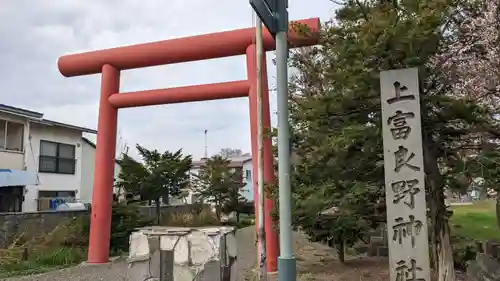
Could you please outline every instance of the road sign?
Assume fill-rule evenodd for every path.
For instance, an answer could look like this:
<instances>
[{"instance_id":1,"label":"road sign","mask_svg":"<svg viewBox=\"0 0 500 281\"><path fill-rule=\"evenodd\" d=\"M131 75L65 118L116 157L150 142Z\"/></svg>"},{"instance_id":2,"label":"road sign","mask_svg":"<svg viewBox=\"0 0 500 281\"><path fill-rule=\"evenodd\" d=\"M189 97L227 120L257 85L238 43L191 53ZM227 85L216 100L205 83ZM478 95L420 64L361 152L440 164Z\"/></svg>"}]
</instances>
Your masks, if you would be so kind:
<instances>
[{"instance_id":1,"label":"road sign","mask_svg":"<svg viewBox=\"0 0 500 281\"><path fill-rule=\"evenodd\" d=\"M249 0L250 4L273 37L274 37L278 31L278 24L276 15L277 9L277 0Z\"/></svg>"}]
</instances>

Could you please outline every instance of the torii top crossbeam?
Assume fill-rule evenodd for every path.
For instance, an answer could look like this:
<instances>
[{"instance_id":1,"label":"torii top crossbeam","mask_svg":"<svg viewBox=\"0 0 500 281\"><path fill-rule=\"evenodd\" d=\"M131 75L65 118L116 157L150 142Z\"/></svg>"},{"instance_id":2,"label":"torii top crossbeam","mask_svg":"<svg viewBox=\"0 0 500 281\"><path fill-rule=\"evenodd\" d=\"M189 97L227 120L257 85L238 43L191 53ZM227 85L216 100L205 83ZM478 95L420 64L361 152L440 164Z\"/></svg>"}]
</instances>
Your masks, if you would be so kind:
<instances>
[{"instance_id":1,"label":"torii top crossbeam","mask_svg":"<svg viewBox=\"0 0 500 281\"><path fill-rule=\"evenodd\" d=\"M208 34L191 37L180 38L128 46L63 56L57 61L60 73L67 77L100 73L104 64L109 64L121 70L155 66L208 59L227 57L245 54L246 48L255 41L255 27ZM319 39L315 36L304 36L299 32L291 30L288 35L289 41L296 47L315 45ZM270 33L266 29L263 33L263 44L266 51L275 50L275 43ZM312 30L318 30L320 25L318 17L294 22L296 24L305 25Z\"/></svg>"}]
</instances>

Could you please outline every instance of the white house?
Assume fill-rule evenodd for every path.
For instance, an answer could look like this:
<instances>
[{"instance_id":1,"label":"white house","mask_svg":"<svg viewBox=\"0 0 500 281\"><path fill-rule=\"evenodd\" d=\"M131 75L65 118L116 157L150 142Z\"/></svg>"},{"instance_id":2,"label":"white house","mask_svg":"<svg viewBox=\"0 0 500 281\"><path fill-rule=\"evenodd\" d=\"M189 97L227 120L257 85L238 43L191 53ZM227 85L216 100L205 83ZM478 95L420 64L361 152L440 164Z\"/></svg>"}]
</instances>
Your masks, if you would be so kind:
<instances>
[{"instance_id":1,"label":"white house","mask_svg":"<svg viewBox=\"0 0 500 281\"><path fill-rule=\"evenodd\" d=\"M246 184L242 189L241 194L249 201L254 201L252 182L252 157L248 153L243 155L234 157L227 158L230 162L229 167L236 169L241 169L243 177L242 181ZM205 159L201 158L203 159L197 161L193 161L193 165L190 173L196 175L205 162ZM187 203L194 203L197 199L190 193L187 199Z\"/></svg>"},{"instance_id":2,"label":"white house","mask_svg":"<svg viewBox=\"0 0 500 281\"><path fill-rule=\"evenodd\" d=\"M90 204L92 189L93 173L94 169L95 149L83 137L83 133L97 134L95 130L48 120L44 119L42 113L27 110L6 105L0 104L0 212L29 212L54 209L59 204L63 202L80 201Z\"/></svg>"}]
</instances>

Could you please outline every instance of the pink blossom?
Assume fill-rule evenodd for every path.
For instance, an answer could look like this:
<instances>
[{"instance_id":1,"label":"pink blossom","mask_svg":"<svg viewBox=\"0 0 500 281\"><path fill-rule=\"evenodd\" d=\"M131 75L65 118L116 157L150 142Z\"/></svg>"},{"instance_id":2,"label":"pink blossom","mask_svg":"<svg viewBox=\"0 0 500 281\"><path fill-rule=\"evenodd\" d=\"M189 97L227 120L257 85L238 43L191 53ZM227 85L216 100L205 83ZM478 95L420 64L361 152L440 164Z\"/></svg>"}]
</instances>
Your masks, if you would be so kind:
<instances>
[{"instance_id":1,"label":"pink blossom","mask_svg":"<svg viewBox=\"0 0 500 281\"><path fill-rule=\"evenodd\" d=\"M484 0L479 10L479 15L470 15L462 20L458 27L458 37L451 40L452 42L448 46L444 46L444 52L432 58L429 66L441 72L449 81L452 86L452 95L458 97L466 98L483 104L493 109L500 109L500 25L499 0Z\"/></svg>"}]
</instances>

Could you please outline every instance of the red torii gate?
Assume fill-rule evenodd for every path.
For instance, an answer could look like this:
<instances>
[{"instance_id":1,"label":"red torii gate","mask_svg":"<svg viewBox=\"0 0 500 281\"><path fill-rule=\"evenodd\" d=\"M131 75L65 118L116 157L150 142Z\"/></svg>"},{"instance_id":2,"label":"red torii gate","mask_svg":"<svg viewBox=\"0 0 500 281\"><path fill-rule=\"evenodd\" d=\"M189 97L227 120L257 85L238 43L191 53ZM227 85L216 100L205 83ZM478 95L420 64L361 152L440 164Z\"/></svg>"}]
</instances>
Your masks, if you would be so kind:
<instances>
[{"instance_id":1,"label":"red torii gate","mask_svg":"<svg viewBox=\"0 0 500 281\"><path fill-rule=\"evenodd\" d=\"M244 97L249 96L252 154L257 156L257 102L256 89L257 85L256 62L255 27L202 35L135 45L63 56L58 60L58 66L62 75L68 77L101 73L101 89L99 106L98 127L92 203L91 225L88 256L88 263L107 263L109 256L109 247L113 190L113 176L116 142L118 109L122 108L199 101ZM246 54L248 80L239 81L133 92L120 93L120 71L130 69L233 56ZM269 273L276 271L278 248L277 234L273 227L272 219L269 214L273 207L273 201L266 198L265 205L266 215L265 220L267 247L267 264ZM271 138L264 136L264 180L269 183L274 181L272 146ZM262 96L264 130L270 129L270 113L266 63L264 58L262 77L263 98ZM318 43L317 36L307 36L291 31L288 39L293 47L311 46ZM263 41L264 49L268 51L275 49L275 43L268 31L264 28ZM312 18L296 22L306 25L313 31L319 29L319 18ZM255 205L258 198L257 180L255 176L253 182ZM253 174L257 175L257 157L252 157Z\"/></svg>"}]
</instances>

